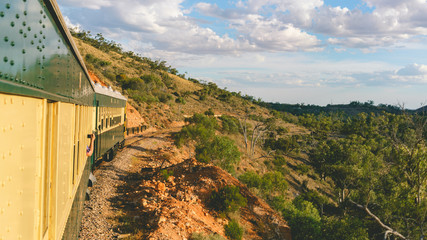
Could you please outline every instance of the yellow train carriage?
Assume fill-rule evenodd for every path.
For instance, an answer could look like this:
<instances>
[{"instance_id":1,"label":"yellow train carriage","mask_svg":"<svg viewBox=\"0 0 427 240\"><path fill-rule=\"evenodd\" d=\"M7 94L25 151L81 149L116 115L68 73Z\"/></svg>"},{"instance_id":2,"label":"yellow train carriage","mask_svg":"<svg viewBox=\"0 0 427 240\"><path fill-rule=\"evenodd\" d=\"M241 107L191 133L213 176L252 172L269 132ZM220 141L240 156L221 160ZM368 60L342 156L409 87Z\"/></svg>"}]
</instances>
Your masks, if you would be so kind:
<instances>
[{"instance_id":1,"label":"yellow train carriage","mask_svg":"<svg viewBox=\"0 0 427 240\"><path fill-rule=\"evenodd\" d=\"M51 102L46 99L39 99L30 97L0 94L1 110L11 117L0 117L1 136L0 152L3 166L0 170L1 188L0 215L1 216L0 239L61 239L71 212L76 197L80 199L80 205L85 197L77 197L81 183L87 183L88 172L90 168L85 151L85 146L89 144L89 140L86 135L94 129L94 124L95 108L62 102Z\"/></svg>"},{"instance_id":2,"label":"yellow train carriage","mask_svg":"<svg viewBox=\"0 0 427 240\"><path fill-rule=\"evenodd\" d=\"M0 159L1 163L0 174L0 239L77 239L82 207L85 196L92 161L86 155L86 148L90 143L86 135L96 130L97 110L95 104L95 95L94 86L90 81L85 67L60 14L56 2L52 0L10 0L0 3Z\"/></svg>"}]
</instances>

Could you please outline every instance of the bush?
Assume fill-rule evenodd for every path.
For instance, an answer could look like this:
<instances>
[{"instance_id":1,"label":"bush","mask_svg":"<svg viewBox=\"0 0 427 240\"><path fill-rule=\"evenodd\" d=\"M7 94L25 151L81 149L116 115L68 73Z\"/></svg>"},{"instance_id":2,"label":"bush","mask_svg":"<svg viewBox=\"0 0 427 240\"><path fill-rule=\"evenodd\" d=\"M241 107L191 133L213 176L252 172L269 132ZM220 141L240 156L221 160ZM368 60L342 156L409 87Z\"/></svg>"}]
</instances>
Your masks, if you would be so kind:
<instances>
[{"instance_id":1,"label":"bush","mask_svg":"<svg viewBox=\"0 0 427 240\"><path fill-rule=\"evenodd\" d=\"M196 154L196 159L201 162L208 163L212 162L216 164L225 170L231 172L234 170L234 166L239 163L240 159L240 152L234 142L234 141L227 137L221 136L214 136L212 141L204 142L206 143L201 143L197 145L195 150Z\"/></svg>"},{"instance_id":2,"label":"bush","mask_svg":"<svg viewBox=\"0 0 427 240\"><path fill-rule=\"evenodd\" d=\"M274 191L277 191L282 193L288 189L288 184L287 182L281 173L277 171L273 171L275 172L269 172L264 174L261 179L262 180L260 188L265 193L270 193Z\"/></svg>"},{"instance_id":3,"label":"bush","mask_svg":"<svg viewBox=\"0 0 427 240\"><path fill-rule=\"evenodd\" d=\"M300 164L298 165L297 166L296 164L295 169L299 175L306 175L309 171L310 169L308 165L304 164Z\"/></svg>"},{"instance_id":4,"label":"bush","mask_svg":"<svg viewBox=\"0 0 427 240\"><path fill-rule=\"evenodd\" d=\"M239 192L240 189L235 186L229 185L222 188L217 191L215 190L211 193L209 205L215 210L223 213L227 213L234 212L240 209L240 207L245 207L247 203L247 201Z\"/></svg>"},{"instance_id":5,"label":"bush","mask_svg":"<svg viewBox=\"0 0 427 240\"><path fill-rule=\"evenodd\" d=\"M281 167L286 164L286 159L282 156L278 155L274 157L273 164L277 167Z\"/></svg>"},{"instance_id":6,"label":"bush","mask_svg":"<svg viewBox=\"0 0 427 240\"><path fill-rule=\"evenodd\" d=\"M287 128L280 126L276 128L276 133L279 135L285 134L289 132L289 130Z\"/></svg>"},{"instance_id":7,"label":"bush","mask_svg":"<svg viewBox=\"0 0 427 240\"><path fill-rule=\"evenodd\" d=\"M180 97L176 98L175 102L177 103L184 104L186 103L185 99L183 97Z\"/></svg>"},{"instance_id":8,"label":"bush","mask_svg":"<svg viewBox=\"0 0 427 240\"><path fill-rule=\"evenodd\" d=\"M222 131L230 134L234 134L239 132L240 128L238 119L234 117L226 115L223 115L219 118L222 122Z\"/></svg>"},{"instance_id":9,"label":"bush","mask_svg":"<svg viewBox=\"0 0 427 240\"><path fill-rule=\"evenodd\" d=\"M208 110L203 113L207 116L212 116L212 118L215 114L211 108L208 109Z\"/></svg>"},{"instance_id":10,"label":"bush","mask_svg":"<svg viewBox=\"0 0 427 240\"><path fill-rule=\"evenodd\" d=\"M183 127L180 132L176 133L174 136L175 143L179 148L186 142L190 140L198 141L201 144L205 144L211 140L215 135L215 131L218 126L218 124L215 118L210 118L202 114L195 114L191 117L185 119L190 125Z\"/></svg>"},{"instance_id":11,"label":"bush","mask_svg":"<svg viewBox=\"0 0 427 240\"><path fill-rule=\"evenodd\" d=\"M234 240L241 240L243 237L244 230L243 227L241 227L237 220L231 220L228 224L224 226L225 234L229 239Z\"/></svg>"},{"instance_id":12,"label":"bush","mask_svg":"<svg viewBox=\"0 0 427 240\"><path fill-rule=\"evenodd\" d=\"M248 171L238 177L239 181L240 181L245 184L250 188L252 187L259 188L259 185L260 187L262 181L260 176L256 173L252 171Z\"/></svg>"},{"instance_id":13,"label":"bush","mask_svg":"<svg viewBox=\"0 0 427 240\"><path fill-rule=\"evenodd\" d=\"M303 200L298 200L291 203L285 203L285 207L282 212L285 219L289 224L289 225L292 230L292 239L296 240L317 239L321 239L321 219L317 210L311 203Z\"/></svg>"},{"instance_id":14,"label":"bush","mask_svg":"<svg viewBox=\"0 0 427 240\"><path fill-rule=\"evenodd\" d=\"M167 181L169 177L173 175L175 173L171 170L163 169L160 173L164 181Z\"/></svg>"},{"instance_id":15,"label":"bush","mask_svg":"<svg viewBox=\"0 0 427 240\"><path fill-rule=\"evenodd\" d=\"M362 220L354 218L348 216L342 219L331 217L325 217L322 222L323 235L323 239L334 240L368 240L369 236L366 228L364 225Z\"/></svg>"},{"instance_id":16,"label":"bush","mask_svg":"<svg viewBox=\"0 0 427 240\"><path fill-rule=\"evenodd\" d=\"M190 235L190 240L225 240L221 235L215 234L205 235L201 233L192 233L191 237Z\"/></svg>"}]
</instances>

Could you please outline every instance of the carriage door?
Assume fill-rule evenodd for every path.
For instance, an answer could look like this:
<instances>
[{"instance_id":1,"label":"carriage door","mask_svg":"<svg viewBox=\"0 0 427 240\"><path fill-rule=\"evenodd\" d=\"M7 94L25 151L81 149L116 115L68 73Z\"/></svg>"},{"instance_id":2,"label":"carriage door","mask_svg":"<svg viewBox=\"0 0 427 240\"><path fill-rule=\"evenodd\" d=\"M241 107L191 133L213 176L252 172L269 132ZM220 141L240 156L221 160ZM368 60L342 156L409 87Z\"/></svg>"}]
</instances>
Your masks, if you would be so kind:
<instances>
[{"instance_id":1,"label":"carriage door","mask_svg":"<svg viewBox=\"0 0 427 240\"><path fill-rule=\"evenodd\" d=\"M42 193L41 198L41 227L42 239L46 240L51 238L49 237L50 229L52 226L52 207L53 199L52 201L53 194L52 183L53 179L52 178L53 174L52 173L55 169L54 161L52 159L55 153L54 152L53 144L55 141L57 135L57 131L55 123L56 114L57 110L55 105L55 103L45 101L45 123L44 148L44 154L42 168L42 179L41 188Z\"/></svg>"}]
</instances>

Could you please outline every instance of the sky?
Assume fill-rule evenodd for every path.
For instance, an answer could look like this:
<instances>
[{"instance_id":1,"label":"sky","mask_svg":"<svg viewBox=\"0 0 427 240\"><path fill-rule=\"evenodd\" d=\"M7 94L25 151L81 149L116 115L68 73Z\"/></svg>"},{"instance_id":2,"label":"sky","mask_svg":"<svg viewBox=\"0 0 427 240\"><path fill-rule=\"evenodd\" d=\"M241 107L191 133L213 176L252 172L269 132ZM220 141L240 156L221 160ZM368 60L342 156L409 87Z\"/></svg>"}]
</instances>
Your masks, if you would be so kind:
<instances>
[{"instance_id":1,"label":"sky","mask_svg":"<svg viewBox=\"0 0 427 240\"><path fill-rule=\"evenodd\" d=\"M122 44L124 48L155 60L163 60L188 77L214 82L222 88L250 95L270 102L314 104L320 105L349 103L353 101L365 102L371 99L376 104L402 105L413 110L427 103L427 0L237 0L210 1L186 0L57 0L68 26L102 34L107 38Z\"/></svg>"}]
</instances>

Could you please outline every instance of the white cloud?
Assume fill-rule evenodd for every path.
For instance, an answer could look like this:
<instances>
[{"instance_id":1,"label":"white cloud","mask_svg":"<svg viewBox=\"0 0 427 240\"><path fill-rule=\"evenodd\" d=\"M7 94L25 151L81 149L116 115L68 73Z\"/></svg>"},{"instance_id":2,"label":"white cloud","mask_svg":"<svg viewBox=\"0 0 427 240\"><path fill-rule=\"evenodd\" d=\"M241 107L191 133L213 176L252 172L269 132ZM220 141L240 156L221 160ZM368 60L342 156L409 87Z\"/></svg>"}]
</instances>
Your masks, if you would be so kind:
<instances>
[{"instance_id":1,"label":"white cloud","mask_svg":"<svg viewBox=\"0 0 427 240\"><path fill-rule=\"evenodd\" d=\"M83 4L81 0L61 0L60 3L61 5L68 6L76 7L87 8L97 10L102 9L100 8L105 7L112 6L115 1L109 0L85 0Z\"/></svg>"},{"instance_id":2,"label":"white cloud","mask_svg":"<svg viewBox=\"0 0 427 240\"><path fill-rule=\"evenodd\" d=\"M397 75L402 76L418 76L427 77L427 65L418 64L414 63L404 67L405 68L402 68L397 71Z\"/></svg>"}]
</instances>

